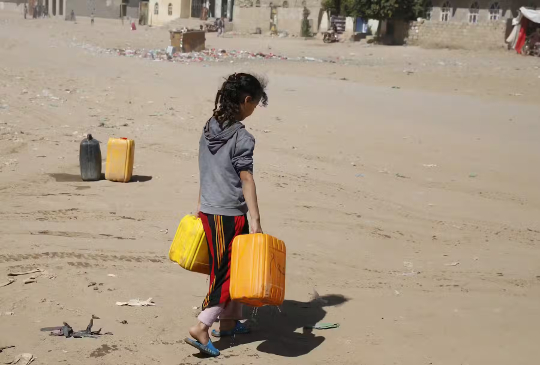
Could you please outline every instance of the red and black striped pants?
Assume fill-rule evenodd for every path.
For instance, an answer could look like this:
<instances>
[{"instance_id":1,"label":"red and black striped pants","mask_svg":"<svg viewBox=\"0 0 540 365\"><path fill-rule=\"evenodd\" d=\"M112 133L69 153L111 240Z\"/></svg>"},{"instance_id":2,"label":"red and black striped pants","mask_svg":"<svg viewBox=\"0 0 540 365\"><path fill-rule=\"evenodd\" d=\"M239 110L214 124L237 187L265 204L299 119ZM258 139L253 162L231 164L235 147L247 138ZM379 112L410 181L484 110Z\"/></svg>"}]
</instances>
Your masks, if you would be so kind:
<instances>
[{"instance_id":1,"label":"red and black striped pants","mask_svg":"<svg viewBox=\"0 0 540 365\"><path fill-rule=\"evenodd\" d=\"M209 256L209 264L211 269L209 291L203 302L202 307L203 310L209 307L213 307L230 301L229 286L230 288L230 266L232 242L236 236L249 233L249 226L247 216L226 216L206 214L201 212L200 217L202 221L207 240Z\"/></svg>"}]
</instances>

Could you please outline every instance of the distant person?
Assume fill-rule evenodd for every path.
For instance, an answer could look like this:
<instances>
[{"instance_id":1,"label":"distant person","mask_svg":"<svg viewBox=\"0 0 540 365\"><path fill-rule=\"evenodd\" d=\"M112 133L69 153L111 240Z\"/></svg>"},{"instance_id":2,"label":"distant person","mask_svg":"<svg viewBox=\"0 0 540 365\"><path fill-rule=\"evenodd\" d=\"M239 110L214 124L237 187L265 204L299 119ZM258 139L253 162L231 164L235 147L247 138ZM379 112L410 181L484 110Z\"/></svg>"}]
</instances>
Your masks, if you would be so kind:
<instances>
[{"instance_id":1,"label":"distant person","mask_svg":"<svg viewBox=\"0 0 540 365\"><path fill-rule=\"evenodd\" d=\"M91 25L94 25L94 15L92 12L91 19Z\"/></svg>"},{"instance_id":2,"label":"distant person","mask_svg":"<svg viewBox=\"0 0 540 365\"><path fill-rule=\"evenodd\" d=\"M76 21L75 14L74 10L71 10L70 16L70 20L74 22Z\"/></svg>"},{"instance_id":3,"label":"distant person","mask_svg":"<svg viewBox=\"0 0 540 365\"><path fill-rule=\"evenodd\" d=\"M210 2L206 1L203 6L202 11L201 9L201 14L200 19L204 21L205 21L208 19L209 13L209 3Z\"/></svg>"},{"instance_id":4,"label":"distant person","mask_svg":"<svg viewBox=\"0 0 540 365\"><path fill-rule=\"evenodd\" d=\"M230 282L230 263L232 242L236 236L250 232L247 215L248 210L251 218L251 233L262 233L255 183L253 177L253 156L255 140L241 122L250 117L259 104L267 105L268 98L265 89L266 83L252 75L243 73L235 74L229 76L217 93L213 115L205 125L199 144L200 189L197 214L202 221L207 240L210 268L210 277L209 290L202 304L202 311L198 317L199 322L188 330L191 337L184 341L209 356L217 356L221 353L215 348L210 339L209 329L219 319L220 324L219 331L212 331L212 335L216 337L233 336L251 332L239 321L242 317L242 307L240 303L231 301L229 290Z\"/></svg>"},{"instance_id":5,"label":"distant person","mask_svg":"<svg viewBox=\"0 0 540 365\"><path fill-rule=\"evenodd\" d=\"M217 31L217 35L218 37L223 35L225 26L225 21L223 16L216 20Z\"/></svg>"},{"instance_id":6,"label":"distant person","mask_svg":"<svg viewBox=\"0 0 540 365\"><path fill-rule=\"evenodd\" d=\"M24 19L27 19L28 7L26 3L24 5Z\"/></svg>"}]
</instances>

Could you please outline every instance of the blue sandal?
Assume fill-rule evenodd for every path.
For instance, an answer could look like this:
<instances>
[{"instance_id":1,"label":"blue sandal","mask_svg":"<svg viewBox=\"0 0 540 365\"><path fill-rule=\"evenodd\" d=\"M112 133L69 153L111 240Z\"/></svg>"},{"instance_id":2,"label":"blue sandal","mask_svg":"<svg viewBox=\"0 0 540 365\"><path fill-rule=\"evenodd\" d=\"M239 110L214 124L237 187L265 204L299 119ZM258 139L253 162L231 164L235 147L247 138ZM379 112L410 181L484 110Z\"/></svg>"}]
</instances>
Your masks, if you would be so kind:
<instances>
[{"instance_id":1,"label":"blue sandal","mask_svg":"<svg viewBox=\"0 0 540 365\"><path fill-rule=\"evenodd\" d=\"M236 325L235 326L232 330L224 331L220 331L212 330L211 334L215 337L224 337L231 336L239 334L246 334L250 333L250 329L244 325L244 324L239 321L236 321Z\"/></svg>"},{"instance_id":2,"label":"blue sandal","mask_svg":"<svg viewBox=\"0 0 540 365\"><path fill-rule=\"evenodd\" d=\"M204 345L198 341L190 338L185 338L185 342L199 350L200 352L212 357L216 357L220 355L220 351L216 348L214 346L210 340L209 341L207 345Z\"/></svg>"}]
</instances>

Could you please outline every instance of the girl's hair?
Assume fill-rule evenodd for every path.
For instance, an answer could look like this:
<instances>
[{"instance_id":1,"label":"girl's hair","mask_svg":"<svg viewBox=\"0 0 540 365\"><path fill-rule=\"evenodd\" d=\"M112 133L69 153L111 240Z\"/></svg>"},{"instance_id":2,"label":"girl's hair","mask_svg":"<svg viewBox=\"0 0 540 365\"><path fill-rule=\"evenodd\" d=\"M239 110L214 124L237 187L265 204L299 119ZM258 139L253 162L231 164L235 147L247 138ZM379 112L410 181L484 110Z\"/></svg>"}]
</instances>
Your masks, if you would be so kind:
<instances>
[{"instance_id":1,"label":"girl's hair","mask_svg":"<svg viewBox=\"0 0 540 365\"><path fill-rule=\"evenodd\" d=\"M220 89L217 93L215 101L215 106L213 115L222 126L225 122L234 123L238 117L240 110L240 104L244 102L245 98L249 96L256 102L261 103L262 106L267 106L268 102L268 97L265 91L267 83L265 79L244 73L234 73L227 78Z\"/></svg>"}]
</instances>

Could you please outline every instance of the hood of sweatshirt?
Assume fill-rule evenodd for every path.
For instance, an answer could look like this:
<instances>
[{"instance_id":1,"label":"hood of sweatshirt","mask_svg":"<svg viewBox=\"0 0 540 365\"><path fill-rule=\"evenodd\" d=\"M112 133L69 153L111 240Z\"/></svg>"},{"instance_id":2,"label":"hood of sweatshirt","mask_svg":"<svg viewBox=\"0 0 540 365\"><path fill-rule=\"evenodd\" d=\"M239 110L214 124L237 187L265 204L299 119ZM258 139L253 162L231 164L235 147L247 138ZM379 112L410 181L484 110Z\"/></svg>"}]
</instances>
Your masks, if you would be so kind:
<instances>
[{"instance_id":1,"label":"hood of sweatshirt","mask_svg":"<svg viewBox=\"0 0 540 365\"><path fill-rule=\"evenodd\" d=\"M213 117L205 124L204 132L204 136L207 142L208 147L211 153L214 154L224 145L230 140L239 129L246 128L241 122L237 122L224 128L222 128L217 120Z\"/></svg>"}]
</instances>

